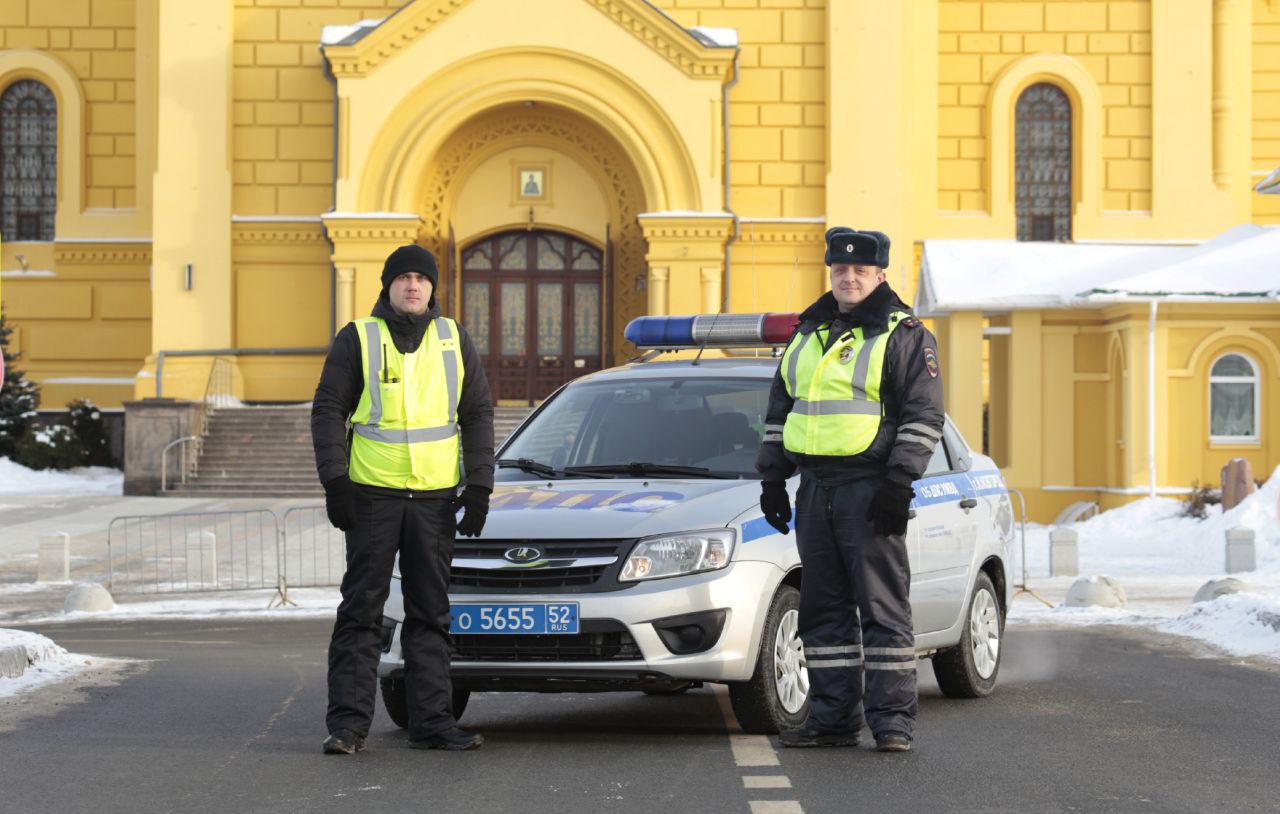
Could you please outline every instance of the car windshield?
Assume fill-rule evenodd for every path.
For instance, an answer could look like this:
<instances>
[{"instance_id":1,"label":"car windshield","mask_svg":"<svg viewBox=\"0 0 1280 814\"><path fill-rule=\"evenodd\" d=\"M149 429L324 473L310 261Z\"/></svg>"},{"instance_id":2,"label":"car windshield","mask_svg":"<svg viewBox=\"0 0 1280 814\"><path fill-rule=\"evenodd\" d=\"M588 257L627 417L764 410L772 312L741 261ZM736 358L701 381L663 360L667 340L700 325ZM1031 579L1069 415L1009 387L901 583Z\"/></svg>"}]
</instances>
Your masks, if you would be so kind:
<instances>
[{"instance_id":1,"label":"car windshield","mask_svg":"<svg viewBox=\"0 0 1280 814\"><path fill-rule=\"evenodd\" d=\"M617 475L642 474L646 477L688 477L692 474L662 467L700 467L719 477L758 478L754 464L763 429L771 382L768 378L709 378L695 378L588 381L569 385L545 405L500 454L503 479L548 475L545 466L561 472L578 467L618 468Z\"/></svg>"}]
</instances>

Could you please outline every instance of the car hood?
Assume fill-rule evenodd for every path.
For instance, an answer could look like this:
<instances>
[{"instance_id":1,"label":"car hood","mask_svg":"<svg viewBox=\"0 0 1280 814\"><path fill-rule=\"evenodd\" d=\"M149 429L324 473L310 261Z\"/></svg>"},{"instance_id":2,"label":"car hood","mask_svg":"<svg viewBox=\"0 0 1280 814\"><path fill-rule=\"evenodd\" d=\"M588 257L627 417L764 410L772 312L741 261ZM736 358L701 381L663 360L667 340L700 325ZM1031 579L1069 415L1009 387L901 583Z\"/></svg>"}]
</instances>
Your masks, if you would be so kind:
<instances>
[{"instance_id":1,"label":"car hood","mask_svg":"<svg viewBox=\"0 0 1280 814\"><path fill-rule=\"evenodd\" d=\"M629 479L617 478L498 484L493 493L482 539L530 539L631 538L678 531L724 527L746 509L758 503L760 484L753 480L723 480Z\"/></svg>"}]
</instances>

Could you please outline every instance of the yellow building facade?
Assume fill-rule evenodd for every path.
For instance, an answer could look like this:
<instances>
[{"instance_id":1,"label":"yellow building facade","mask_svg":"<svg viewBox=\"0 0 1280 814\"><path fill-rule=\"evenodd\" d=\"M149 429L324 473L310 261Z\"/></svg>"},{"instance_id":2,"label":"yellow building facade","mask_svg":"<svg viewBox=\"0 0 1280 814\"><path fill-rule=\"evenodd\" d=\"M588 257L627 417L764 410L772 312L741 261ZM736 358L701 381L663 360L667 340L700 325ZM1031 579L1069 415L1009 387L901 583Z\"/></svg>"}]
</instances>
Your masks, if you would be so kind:
<instances>
[{"instance_id":1,"label":"yellow building facade","mask_svg":"<svg viewBox=\"0 0 1280 814\"><path fill-rule=\"evenodd\" d=\"M1280 224L1280 198L1252 191L1280 162L1280 1L1264 0L662 0L0 0L0 118L6 161L39 156L43 182L0 200L26 218L4 221L0 293L26 372L41 385L47 409L86 396L107 407L150 396L202 397L213 357L172 353L221 351L242 400L293 403L310 398L329 336L372 304L382 260L394 246L417 240L441 257L440 300L476 334L500 400L529 404L566 379L629 357L621 328L639 314L799 310L826 288L821 236L829 223L885 230L895 242L888 280L911 300L928 240L1041 238L1194 245L1241 223ZM1041 520L1079 498L1112 503L1149 488L1147 307L1122 304L1087 311L975 309L936 317L950 413L976 446L988 406L988 446ZM1280 465L1280 304L1165 306L1158 329L1157 487L1214 481L1225 458L1243 454L1260 473ZM1028 214L1018 162L1028 142L1019 105L1034 88L1059 112L1037 132L1059 132L1057 221ZM1215 360L1237 351L1258 367L1256 439L1228 445L1210 440L1210 372Z\"/></svg>"}]
</instances>

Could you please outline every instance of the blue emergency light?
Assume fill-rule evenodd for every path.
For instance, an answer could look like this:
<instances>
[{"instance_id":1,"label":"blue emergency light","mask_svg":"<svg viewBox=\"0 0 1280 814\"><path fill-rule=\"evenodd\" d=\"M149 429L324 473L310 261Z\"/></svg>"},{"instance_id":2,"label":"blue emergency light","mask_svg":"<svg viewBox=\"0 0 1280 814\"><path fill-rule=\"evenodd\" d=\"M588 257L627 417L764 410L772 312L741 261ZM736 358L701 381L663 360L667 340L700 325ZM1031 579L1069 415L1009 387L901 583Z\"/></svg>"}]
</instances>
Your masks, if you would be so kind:
<instances>
[{"instance_id":1,"label":"blue emergency light","mask_svg":"<svg viewBox=\"0 0 1280 814\"><path fill-rule=\"evenodd\" d=\"M713 314L678 316L643 316L632 320L624 330L624 338L641 349L659 349L668 350L706 347L710 348L783 346L787 343L798 321L799 315L795 313L758 313L754 314Z\"/></svg>"}]
</instances>

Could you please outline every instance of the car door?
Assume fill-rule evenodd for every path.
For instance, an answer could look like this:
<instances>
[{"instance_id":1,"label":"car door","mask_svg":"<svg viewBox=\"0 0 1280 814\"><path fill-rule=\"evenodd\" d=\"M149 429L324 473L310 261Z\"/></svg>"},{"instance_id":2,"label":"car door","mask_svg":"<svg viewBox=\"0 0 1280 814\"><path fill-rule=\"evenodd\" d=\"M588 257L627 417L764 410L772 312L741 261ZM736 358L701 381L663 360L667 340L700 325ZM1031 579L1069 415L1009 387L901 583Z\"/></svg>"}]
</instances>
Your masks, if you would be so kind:
<instances>
[{"instance_id":1,"label":"car door","mask_svg":"<svg viewBox=\"0 0 1280 814\"><path fill-rule=\"evenodd\" d=\"M948 425L922 478L915 483L916 496L914 503L919 555L913 570L911 595L914 627L917 634L947 629L955 623L965 602L983 503L977 500L974 488L967 475L970 458L962 440Z\"/></svg>"}]
</instances>

